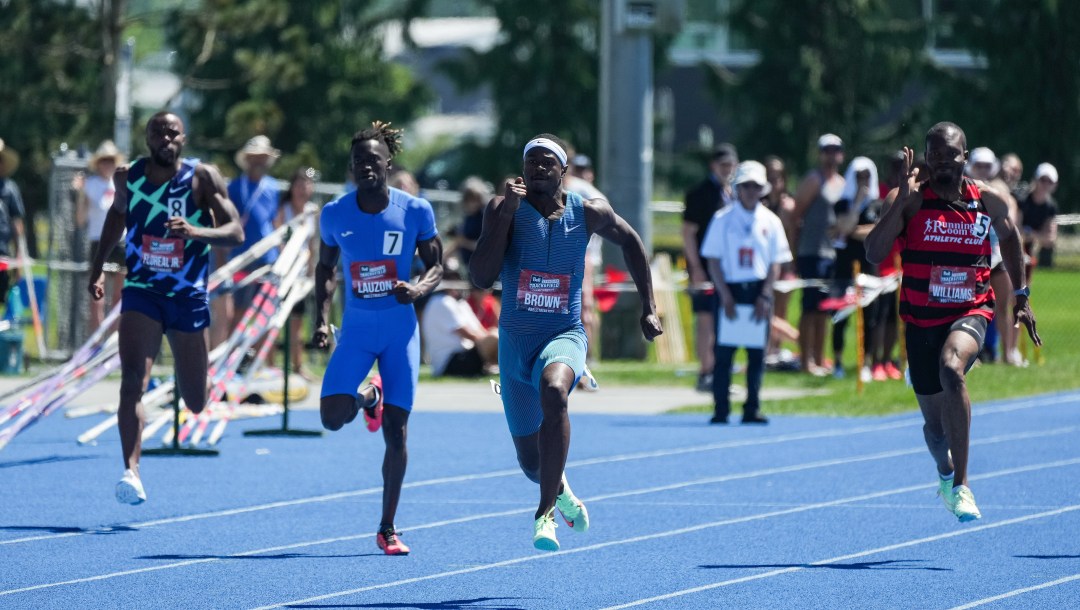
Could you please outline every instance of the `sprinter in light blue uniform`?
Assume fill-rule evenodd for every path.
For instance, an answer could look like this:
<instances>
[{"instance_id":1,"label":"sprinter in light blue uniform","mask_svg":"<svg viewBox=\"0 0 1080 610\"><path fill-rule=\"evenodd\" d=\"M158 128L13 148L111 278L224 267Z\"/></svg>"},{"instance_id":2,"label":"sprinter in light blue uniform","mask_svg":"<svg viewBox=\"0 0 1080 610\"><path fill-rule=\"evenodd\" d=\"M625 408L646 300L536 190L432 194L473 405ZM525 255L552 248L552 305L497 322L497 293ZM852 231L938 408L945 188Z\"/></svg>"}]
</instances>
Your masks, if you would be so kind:
<instances>
[{"instance_id":1,"label":"sprinter in light blue uniform","mask_svg":"<svg viewBox=\"0 0 1080 610\"><path fill-rule=\"evenodd\" d=\"M554 517L556 506L570 528L581 533L588 529L589 521L585 505L574 495L563 474L569 443L568 396L584 370L588 342L580 320L582 283L588 240L595 233L621 247L642 302L641 330L649 341L662 333L653 298L648 259L639 235L602 199L583 200L579 195L565 192L561 183L568 167L565 146L554 135L542 134L526 144L523 155L523 176L505 183L504 196L493 199L485 209L482 233L470 262L470 278L477 287L488 288L501 277L503 294L499 339L499 360L503 406L520 465L527 477L540 485L540 504L534 516L533 545L540 550L558 550Z\"/></svg>"},{"instance_id":2,"label":"sprinter in light blue uniform","mask_svg":"<svg viewBox=\"0 0 1080 610\"><path fill-rule=\"evenodd\" d=\"M352 140L350 166L358 189L324 206L320 220L321 238L319 263L316 268L316 318L313 342L319 347L326 348L329 334L327 319L335 282L335 270L340 260L345 283L346 297L340 338L325 372L321 393L320 410L324 427L336 431L362 411L369 430L373 432L382 427L386 447L382 469L384 480L382 516L375 542L387 555L408 554L409 548L400 540L394 521L407 461L406 439L408 417L413 404L420 363L419 332L413 302L432 292L442 279L442 248L430 203L388 186L386 180L391 158L400 150L400 130L389 129L389 124L374 122L371 128L358 132ZM427 271L415 285L409 282L413 258L417 251ZM380 375L357 392L377 359Z\"/></svg>"}]
</instances>

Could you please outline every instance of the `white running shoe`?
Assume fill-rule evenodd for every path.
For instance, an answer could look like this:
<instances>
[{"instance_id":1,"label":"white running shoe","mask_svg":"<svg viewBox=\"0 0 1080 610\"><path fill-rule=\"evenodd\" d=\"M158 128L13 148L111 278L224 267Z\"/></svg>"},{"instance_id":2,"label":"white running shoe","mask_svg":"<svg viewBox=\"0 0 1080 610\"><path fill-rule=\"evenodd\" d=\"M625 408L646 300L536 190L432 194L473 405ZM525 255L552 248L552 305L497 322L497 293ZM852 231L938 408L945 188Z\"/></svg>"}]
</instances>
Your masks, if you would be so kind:
<instances>
[{"instance_id":1,"label":"white running shoe","mask_svg":"<svg viewBox=\"0 0 1080 610\"><path fill-rule=\"evenodd\" d=\"M953 488L952 501L952 512L957 517L960 522L967 522L979 519L981 518L981 514L975 503L974 497L970 489L966 486L957 486Z\"/></svg>"},{"instance_id":2,"label":"white running shoe","mask_svg":"<svg viewBox=\"0 0 1080 610\"><path fill-rule=\"evenodd\" d=\"M117 483L115 491L117 501L123 504L136 505L146 501L146 495L140 479L136 473L130 469L126 469L121 480Z\"/></svg>"},{"instance_id":3,"label":"white running shoe","mask_svg":"<svg viewBox=\"0 0 1080 610\"><path fill-rule=\"evenodd\" d=\"M578 387L587 392L595 392L599 390L599 384L587 365L583 369L583 373L579 380Z\"/></svg>"}]
</instances>

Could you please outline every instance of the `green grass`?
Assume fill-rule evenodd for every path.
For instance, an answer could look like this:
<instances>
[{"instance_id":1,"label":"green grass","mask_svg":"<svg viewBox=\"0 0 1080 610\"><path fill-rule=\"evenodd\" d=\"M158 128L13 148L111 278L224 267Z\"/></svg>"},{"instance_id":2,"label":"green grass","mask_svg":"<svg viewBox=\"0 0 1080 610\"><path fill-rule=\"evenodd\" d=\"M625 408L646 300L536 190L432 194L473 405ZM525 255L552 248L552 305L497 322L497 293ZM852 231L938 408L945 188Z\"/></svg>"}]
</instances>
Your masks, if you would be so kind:
<instances>
[{"instance_id":1,"label":"green grass","mask_svg":"<svg viewBox=\"0 0 1080 610\"><path fill-rule=\"evenodd\" d=\"M1032 303L1040 334L1045 344L1042 350L1042 364L1037 364L1029 344L1028 358L1033 364L1025 369L1000 365L977 365L968 376L968 388L973 402L977 402L1080 388L1080 319L1076 309L1080 302L1073 298L1073 292L1080 284L1080 272L1064 270L1039 270L1034 274ZM830 390L829 394L763 403L763 410L771 414L809 414L843 416L859 416L880 415L915 410L917 403L911 389L896 381L867 384L863 395L856 395L854 371L849 367L847 379L816 378L794 373L767 373L763 386ZM711 413L712 405L703 403L677 410L681 412ZM845 362L854 362L853 335L849 333ZM733 382L741 383L740 376L736 375Z\"/></svg>"}]
</instances>

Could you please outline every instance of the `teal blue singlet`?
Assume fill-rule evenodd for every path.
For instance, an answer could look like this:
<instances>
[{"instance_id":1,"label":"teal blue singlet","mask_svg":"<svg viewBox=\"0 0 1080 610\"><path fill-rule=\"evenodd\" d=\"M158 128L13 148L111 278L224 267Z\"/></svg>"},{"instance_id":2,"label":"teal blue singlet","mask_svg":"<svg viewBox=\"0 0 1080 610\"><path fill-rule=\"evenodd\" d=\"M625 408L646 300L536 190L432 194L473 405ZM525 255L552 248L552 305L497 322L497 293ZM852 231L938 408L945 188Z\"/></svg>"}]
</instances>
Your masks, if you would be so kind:
<instances>
[{"instance_id":1,"label":"teal blue singlet","mask_svg":"<svg viewBox=\"0 0 1080 610\"><path fill-rule=\"evenodd\" d=\"M590 236L586 227L583 198L574 193L566 193L566 207L563 216L557 220L547 220L528 201L522 200L513 220L513 232L504 259L501 280L503 286L499 341L499 364L504 410L512 436L526 436L538 430L543 418L539 395L540 376L545 367L556 362L563 362L573 370L577 379L583 372L588 344L581 321L581 290L584 274L586 250Z\"/></svg>"}]
</instances>

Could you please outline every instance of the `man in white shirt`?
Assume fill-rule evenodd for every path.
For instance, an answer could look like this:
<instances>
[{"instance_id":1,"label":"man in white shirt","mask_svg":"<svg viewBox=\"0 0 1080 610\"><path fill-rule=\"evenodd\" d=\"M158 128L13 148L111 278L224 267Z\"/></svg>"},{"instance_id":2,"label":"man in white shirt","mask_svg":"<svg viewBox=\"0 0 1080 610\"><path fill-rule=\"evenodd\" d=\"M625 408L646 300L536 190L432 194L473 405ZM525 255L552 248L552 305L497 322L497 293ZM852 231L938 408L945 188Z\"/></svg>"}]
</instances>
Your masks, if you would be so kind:
<instances>
[{"instance_id":1,"label":"man in white shirt","mask_svg":"<svg viewBox=\"0 0 1080 610\"><path fill-rule=\"evenodd\" d=\"M424 308L421 325L422 338L434 376L476 377L490 372L498 360L498 331L485 329L466 300L462 298L464 293L462 289L465 285L459 273L446 271L443 278L444 283L432 296Z\"/></svg>"},{"instance_id":2,"label":"man in white shirt","mask_svg":"<svg viewBox=\"0 0 1080 610\"><path fill-rule=\"evenodd\" d=\"M759 413L759 394L764 374L764 352L772 307L773 286L782 264L792 261L792 256L781 219L759 202L770 190L764 166L756 161L747 161L739 164L734 180L739 205L729 205L717 212L709 223L700 251L716 289L720 304L716 336L715 363L713 374L714 415L710 421L715 424L727 424L730 407L729 395L732 362L736 349L741 346L746 348L748 358L747 375L747 400L743 408L742 424L767 424L768 420ZM761 338L743 340L742 345L726 345L722 339L724 324L736 324L738 305L751 311L749 323L761 328Z\"/></svg>"}]
</instances>

